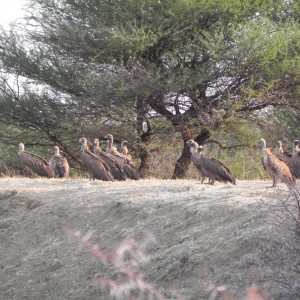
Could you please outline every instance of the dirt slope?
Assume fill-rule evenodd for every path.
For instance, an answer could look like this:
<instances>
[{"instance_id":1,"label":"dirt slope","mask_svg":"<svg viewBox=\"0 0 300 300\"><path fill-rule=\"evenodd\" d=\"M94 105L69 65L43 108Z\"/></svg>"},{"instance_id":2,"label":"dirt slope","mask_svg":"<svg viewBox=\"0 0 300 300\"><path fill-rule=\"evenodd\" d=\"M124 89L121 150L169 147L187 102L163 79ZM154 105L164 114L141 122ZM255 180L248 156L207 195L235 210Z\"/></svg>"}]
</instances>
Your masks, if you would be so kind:
<instances>
[{"instance_id":1,"label":"dirt slope","mask_svg":"<svg viewBox=\"0 0 300 300\"><path fill-rule=\"evenodd\" d=\"M261 256L265 243L273 243L268 231L269 208L259 202L272 198L277 191L286 189L283 185L276 189L270 188L271 183L267 181L238 182L236 186L220 184L213 186L190 180L146 180L108 183L99 181L42 179L5 178L0 181L0 299L28 299L32 300L61 299L109 299L108 293L92 280L95 274L100 273L115 280L122 280L122 276L109 265L105 265L95 258L72 237L67 233L67 229L78 230L84 234L91 233L90 241L99 245L104 251L109 252L129 236L144 245L144 251L150 261L142 267L146 280L155 286L166 299L173 299L180 294L185 299L208 299L211 292L207 290L209 284L227 285L230 291L239 298L244 294L248 285L255 282L263 289L268 290L274 299L284 299L285 291L275 284L263 277ZM155 244L147 240L149 233L156 238Z\"/></svg>"}]
</instances>

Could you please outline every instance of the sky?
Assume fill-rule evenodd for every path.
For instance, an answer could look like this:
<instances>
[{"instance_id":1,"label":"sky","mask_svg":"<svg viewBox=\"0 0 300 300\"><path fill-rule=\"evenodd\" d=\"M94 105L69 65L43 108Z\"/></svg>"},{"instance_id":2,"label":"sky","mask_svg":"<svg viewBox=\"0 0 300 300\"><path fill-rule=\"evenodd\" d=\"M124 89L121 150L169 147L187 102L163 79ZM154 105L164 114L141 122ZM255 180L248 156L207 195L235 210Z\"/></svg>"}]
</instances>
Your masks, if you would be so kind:
<instances>
[{"instance_id":1,"label":"sky","mask_svg":"<svg viewBox=\"0 0 300 300\"><path fill-rule=\"evenodd\" d=\"M8 26L8 24L18 18L19 18L23 17L25 12L22 9L25 3L25 0L0 0L0 25L4 26Z\"/></svg>"}]
</instances>

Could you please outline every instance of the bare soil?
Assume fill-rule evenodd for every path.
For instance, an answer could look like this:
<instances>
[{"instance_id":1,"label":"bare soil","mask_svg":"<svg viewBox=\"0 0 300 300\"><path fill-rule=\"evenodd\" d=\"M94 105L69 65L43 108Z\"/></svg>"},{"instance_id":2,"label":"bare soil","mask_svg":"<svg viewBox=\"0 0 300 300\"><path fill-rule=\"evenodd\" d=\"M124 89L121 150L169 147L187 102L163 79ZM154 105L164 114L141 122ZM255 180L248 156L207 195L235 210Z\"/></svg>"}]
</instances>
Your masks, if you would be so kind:
<instances>
[{"instance_id":1,"label":"bare soil","mask_svg":"<svg viewBox=\"0 0 300 300\"><path fill-rule=\"evenodd\" d=\"M86 179L70 179L66 180L50 179L4 178L0 180L0 300L19 299L39 300L54 299L83 299L87 300L110 299L109 292L94 281L95 274L99 273L114 280L122 280L121 274L111 266L102 263L98 258L94 257L72 237L68 233L68 229L91 235L89 240L108 253L118 246L126 237L130 236L143 245L143 250L149 261L140 267L146 281L150 283L167 299L176 299L180 294L183 299L208 299L212 293L211 286L226 285L228 289L237 299L241 299L250 284L255 283L263 290L267 290L272 299L287 299L288 292L279 285L265 277L265 266L272 268L272 261L264 261L263 256L266 246L275 242L270 235L270 210L262 201L267 202L272 200L278 191L284 192L287 188L282 184L276 188L270 188L271 181L238 181L236 186L217 183L213 186L194 180L159 180L149 179L137 181L115 182L90 181ZM151 242L148 236L153 236L156 242Z\"/></svg>"}]
</instances>

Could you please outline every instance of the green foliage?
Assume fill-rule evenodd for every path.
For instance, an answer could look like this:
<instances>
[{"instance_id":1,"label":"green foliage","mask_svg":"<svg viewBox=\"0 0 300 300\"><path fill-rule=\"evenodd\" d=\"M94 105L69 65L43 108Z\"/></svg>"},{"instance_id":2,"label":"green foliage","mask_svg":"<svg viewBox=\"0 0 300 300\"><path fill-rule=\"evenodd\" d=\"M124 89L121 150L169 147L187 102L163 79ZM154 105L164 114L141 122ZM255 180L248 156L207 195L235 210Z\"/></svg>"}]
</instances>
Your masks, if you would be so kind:
<instances>
[{"instance_id":1,"label":"green foliage","mask_svg":"<svg viewBox=\"0 0 300 300\"><path fill-rule=\"evenodd\" d=\"M259 116L254 112L275 107L274 111L283 109L300 109L295 99L298 95L299 58L300 50L299 4L295 1L270 0L232 1L178 0L174 1L134 0L103 1L95 0L66 0L58 1L28 0L28 24L21 34L16 30L0 33L1 80L0 85L0 115L3 123L15 126L22 131L29 141L33 134L40 141L35 143L46 147L55 143L60 145L75 164L79 153L78 137L85 135L90 139L111 131L119 140L124 139L139 142L141 120L148 118L154 125L153 137L149 146L150 151L157 148L157 141L162 136L161 132L180 133L187 131L196 132L204 128L214 131L226 128L233 137L247 132L247 144L253 143L254 135L246 130L244 120L260 120ZM7 73L22 78L23 86L13 86L7 80ZM280 88L281 82L290 82L294 87Z\"/></svg>"}]
</instances>

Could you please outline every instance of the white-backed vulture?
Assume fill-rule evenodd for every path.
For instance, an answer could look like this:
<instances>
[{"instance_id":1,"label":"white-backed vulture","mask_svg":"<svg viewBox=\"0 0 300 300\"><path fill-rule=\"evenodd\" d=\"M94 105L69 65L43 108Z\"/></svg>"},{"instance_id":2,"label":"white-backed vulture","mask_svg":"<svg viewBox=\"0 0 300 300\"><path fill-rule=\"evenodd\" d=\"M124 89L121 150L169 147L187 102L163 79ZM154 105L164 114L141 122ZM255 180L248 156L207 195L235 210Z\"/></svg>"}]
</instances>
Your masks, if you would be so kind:
<instances>
[{"instance_id":1,"label":"white-backed vulture","mask_svg":"<svg viewBox=\"0 0 300 300\"><path fill-rule=\"evenodd\" d=\"M55 175L55 177L62 178L67 178L69 175L69 165L67 160L65 157L61 156L60 151L58 146L54 146L52 150L53 150L54 154L50 159L49 162L49 164Z\"/></svg>"},{"instance_id":2,"label":"white-backed vulture","mask_svg":"<svg viewBox=\"0 0 300 300\"><path fill-rule=\"evenodd\" d=\"M203 148L204 147L200 146L198 148L199 158L203 174L211 180L211 184L213 185L215 180L216 181L225 183L229 182L233 184L234 185L236 184L236 180L232 173L231 172L228 167L225 166L222 162L203 153Z\"/></svg>"},{"instance_id":3,"label":"white-backed vulture","mask_svg":"<svg viewBox=\"0 0 300 300\"><path fill-rule=\"evenodd\" d=\"M98 139L94 139L94 145L93 150L94 154L104 161L108 166L109 166L111 174L113 175L114 179L122 181L122 180L126 180L126 176L123 170L121 165L115 157L111 154L107 152L103 151L99 145L99 141Z\"/></svg>"},{"instance_id":4,"label":"white-backed vulture","mask_svg":"<svg viewBox=\"0 0 300 300\"><path fill-rule=\"evenodd\" d=\"M25 144L21 143L18 145L19 147L18 153L21 161L30 172L30 173L39 175L39 176L51 178L54 177L54 173L49 164L46 160L38 155L28 152L24 150L24 145Z\"/></svg>"},{"instance_id":5,"label":"white-backed vulture","mask_svg":"<svg viewBox=\"0 0 300 300\"><path fill-rule=\"evenodd\" d=\"M299 179L300 179L300 141L298 140L294 140L293 143L293 151L292 158L293 172L295 177Z\"/></svg>"},{"instance_id":6,"label":"white-backed vulture","mask_svg":"<svg viewBox=\"0 0 300 300\"><path fill-rule=\"evenodd\" d=\"M186 143L189 148L189 149L191 153L191 159L193 164L196 168L199 174L199 176L202 184L204 181L206 176L205 175L202 169L198 151L199 146L198 143L193 140L188 140Z\"/></svg>"},{"instance_id":7,"label":"white-backed vulture","mask_svg":"<svg viewBox=\"0 0 300 300\"><path fill-rule=\"evenodd\" d=\"M107 147L106 151L114 156L118 161L121 165L126 177L132 179L137 180L141 178L140 172L138 170L134 165L133 162L128 159L125 154L120 153L114 145L113 142L113 137L111 134L107 134L105 137L107 140Z\"/></svg>"},{"instance_id":8,"label":"white-backed vulture","mask_svg":"<svg viewBox=\"0 0 300 300\"><path fill-rule=\"evenodd\" d=\"M91 152L88 148L87 142L86 138L82 137L79 141L81 144L81 159L84 166L89 176L89 178L94 180L97 179L105 181L114 181L114 179L107 164L100 158Z\"/></svg>"},{"instance_id":9,"label":"white-backed vulture","mask_svg":"<svg viewBox=\"0 0 300 300\"><path fill-rule=\"evenodd\" d=\"M277 157L271 152L269 148L266 147L266 142L262 137L258 142L262 152L262 164L265 170L269 176L273 179L273 184L271 186L276 187L279 180L281 180L288 185L292 184L295 182L295 178L292 173L288 165L281 159Z\"/></svg>"}]
</instances>

